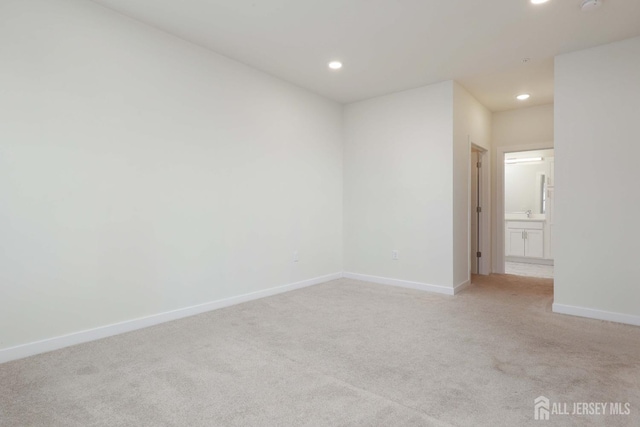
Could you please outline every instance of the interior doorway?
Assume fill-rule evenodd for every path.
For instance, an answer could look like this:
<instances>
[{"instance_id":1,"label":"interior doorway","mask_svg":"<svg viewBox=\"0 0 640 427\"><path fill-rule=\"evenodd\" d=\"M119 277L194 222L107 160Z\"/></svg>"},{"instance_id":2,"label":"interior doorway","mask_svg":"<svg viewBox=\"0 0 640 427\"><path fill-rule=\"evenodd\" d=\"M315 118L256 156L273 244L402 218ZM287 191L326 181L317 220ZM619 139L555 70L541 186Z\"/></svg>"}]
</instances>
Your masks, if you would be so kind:
<instances>
[{"instance_id":1,"label":"interior doorway","mask_svg":"<svg viewBox=\"0 0 640 427\"><path fill-rule=\"evenodd\" d=\"M542 149L504 152L502 160L503 178L503 206L504 222L500 225L504 231L504 268L506 274L546 278L553 278L554 269L553 254L554 183L554 148Z\"/></svg>"},{"instance_id":2,"label":"interior doorway","mask_svg":"<svg viewBox=\"0 0 640 427\"><path fill-rule=\"evenodd\" d=\"M469 264L470 274L479 274L486 275L490 274L490 247L491 243L490 228L490 192L489 157L486 149L472 143L470 144L469 187Z\"/></svg>"}]
</instances>

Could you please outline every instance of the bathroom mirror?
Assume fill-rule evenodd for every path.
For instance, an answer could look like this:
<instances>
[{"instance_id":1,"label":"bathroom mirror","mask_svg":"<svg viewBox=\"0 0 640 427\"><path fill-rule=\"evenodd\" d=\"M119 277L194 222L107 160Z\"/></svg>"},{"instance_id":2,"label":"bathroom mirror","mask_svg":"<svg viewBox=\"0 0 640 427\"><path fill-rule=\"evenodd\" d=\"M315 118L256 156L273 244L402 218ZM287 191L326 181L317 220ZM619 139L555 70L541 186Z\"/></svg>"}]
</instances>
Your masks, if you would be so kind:
<instances>
[{"instance_id":1,"label":"bathroom mirror","mask_svg":"<svg viewBox=\"0 0 640 427\"><path fill-rule=\"evenodd\" d=\"M527 152L505 153L505 214L519 217L532 217L543 218L547 213L547 196L548 178L553 158L553 150L540 150Z\"/></svg>"}]
</instances>

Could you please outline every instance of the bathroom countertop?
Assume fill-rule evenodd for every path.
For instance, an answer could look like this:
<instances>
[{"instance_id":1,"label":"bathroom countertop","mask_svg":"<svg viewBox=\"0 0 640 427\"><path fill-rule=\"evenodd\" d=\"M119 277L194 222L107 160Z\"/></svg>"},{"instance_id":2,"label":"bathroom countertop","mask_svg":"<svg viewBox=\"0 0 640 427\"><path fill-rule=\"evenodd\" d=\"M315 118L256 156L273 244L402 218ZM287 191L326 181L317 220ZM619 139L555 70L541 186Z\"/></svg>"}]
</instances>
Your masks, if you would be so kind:
<instances>
[{"instance_id":1,"label":"bathroom countertop","mask_svg":"<svg viewBox=\"0 0 640 427\"><path fill-rule=\"evenodd\" d=\"M524 217L526 218L505 218L505 221L533 221L542 222L546 221L546 218L528 218Z\"/></svg>"}]
</instances>

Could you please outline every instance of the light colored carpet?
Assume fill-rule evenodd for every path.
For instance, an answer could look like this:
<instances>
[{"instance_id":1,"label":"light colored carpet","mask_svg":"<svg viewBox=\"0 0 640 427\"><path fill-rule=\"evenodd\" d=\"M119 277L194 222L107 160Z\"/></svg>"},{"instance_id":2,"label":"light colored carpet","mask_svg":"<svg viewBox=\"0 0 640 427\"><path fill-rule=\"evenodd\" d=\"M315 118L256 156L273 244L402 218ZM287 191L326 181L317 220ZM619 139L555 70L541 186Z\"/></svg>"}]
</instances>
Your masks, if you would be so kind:
<instances>
[{"instance_id":1,"label":"light colored carpet","mask_svg":"<svg viewBox=\"0 0 640 427\"><path fill-rule=\"evenodd\" d=\"M505 262L505 273L507 274L523 276L545 278L554 278L554 265L548 265L527 263L509 262Z\"/></svg>"},{"instance_id":2,"label":"light colored carpet","mask_svg":"<svg viewBox=\"0 0 640 427\"><path fill-rule=\"evenodd\" d=\"M339 280L106 339L0 365L0 425L7 426L341 426L354 425L381 426L415 425L420 426L637 425L640 418L640 328L605 322L551 314L552 280L505 276L475 277L473 286L457 296L451 297L348 280ZM540 395L563 402L631 402L632 416L551 416L551 422L533 421L533 400Z\"/></svg>"}]
</instances>

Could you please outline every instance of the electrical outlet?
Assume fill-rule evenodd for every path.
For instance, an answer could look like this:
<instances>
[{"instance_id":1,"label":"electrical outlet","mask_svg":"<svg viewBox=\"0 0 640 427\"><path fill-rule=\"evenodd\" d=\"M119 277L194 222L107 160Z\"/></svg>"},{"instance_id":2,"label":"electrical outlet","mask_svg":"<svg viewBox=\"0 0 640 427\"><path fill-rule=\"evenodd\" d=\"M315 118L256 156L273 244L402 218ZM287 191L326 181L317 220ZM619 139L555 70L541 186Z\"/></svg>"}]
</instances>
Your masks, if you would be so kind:
<instances>
[{"instance_id":1,"label":"electrical outlet","mask_svg":"<svg viewBox=\"0 0 640 427\"><path fill-rule=\"evenodd\" d=\"M399 258L399 251L397 250L392 250L392 260L398 260Z\"/></svg>"},{"instance_id":2,"label":"electrical outlet","mask_svg":"<svg viewBox=\"0 0 640 427\"><path fill-rule=\"evenodd\" d=\"M299 260L299 255L298 251L294 251L293 254L293 262L298 262Z\"/></svg>"}]
</instances>

